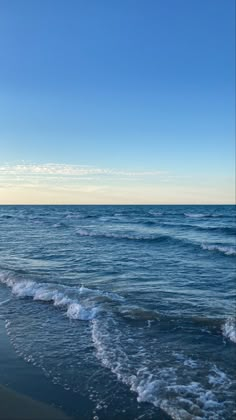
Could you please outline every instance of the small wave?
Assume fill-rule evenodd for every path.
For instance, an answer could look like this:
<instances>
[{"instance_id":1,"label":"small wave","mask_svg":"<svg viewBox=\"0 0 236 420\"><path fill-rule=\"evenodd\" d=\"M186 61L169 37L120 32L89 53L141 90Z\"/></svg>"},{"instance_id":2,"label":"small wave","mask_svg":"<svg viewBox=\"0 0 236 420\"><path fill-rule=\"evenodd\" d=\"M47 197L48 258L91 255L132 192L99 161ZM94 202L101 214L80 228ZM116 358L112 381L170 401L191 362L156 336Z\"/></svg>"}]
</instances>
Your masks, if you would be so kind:
<instances>
[{"instance_id":1,"label":"small wave","mask_svg":"<svg viewBox=\"0 0 236 420\"><path fill-rule=\"evenodd\" d=\"M236 343L236 319L233 317L229 317L223 325L222 328L223 335L231 341L235 343Z\"/></svg>"},{"instance_id":2,"label":"small wave","mask_svg":"<svg viewBox=\"0 0 236 420\"><path fill-rule=\"evenodd\" d=\"M231 236L235 236L236 232L235 228L233 225L232 227L226 226L225 227L221 226L208 226L192 225L192 227L199 230L204 231L212 232L221 233Z\"/></svg>"},{"instance_id":3,"label":"small wave","mask_svg":"<svg viewBox=\"0 0 236 420\"><path fill-rule=\"evenodd\" d=\"M153 310L149 310L141 307L133 306L121 306L119 309L119 313L125 318L129 318L135 320L142 320L151 321L158 320L159 318L157 311Z\"/></svg>"},{"instance_id":4,"label":"small wave","mask_svg":"<svg viewBox=\"0 0 236 420\"><path fill-rule=\"evenodd\" d=\"M232 246L225 246L211 245L203 244L201 245L202 249L212 251L216 251L225 254L225 255L234 256L236 255L236 249Z\"/></svg>"},{"instance_id":5,"label":"small wave","mask_svg":"<svg viewBox=\"0 0 236 420\"><path fill-rule=\"evenodd\" d=\"M0 216L1 219L9 219L14 218L14 216L5 214L4 214Z\"/></svg>"},{"instance_id":6,"label":"small wave","mask_svg":"<svg viewBox=\"0 0 236 420\"><path fill-rule=\"evenodd\" d=\"M160 236L152 235L134 235L128 234L108 233L101 233L89 231L81 229L80 229L75 232L80 236L85 236L90 237L118 239L122 240L141 241L161 241L170 239L174 239L173 237L166 235L158 235Z\"/></svg>"},{"instance_id":7,"label":"small wave","mask_svg":"<svg viewBox=\"0 0 236 420\"><path fill-rule=\"evenodd\" d=\"M0 302L0 306L1 306L9 302L11 299L10 298L3 301Z\"/></svg>"},{"instance_id":8,"label":"small wave","mask_svg":"<svg viewBox=\"0 0 236 420\"><path fill-rule=\"evenodd\" d=\"M221 218L233 218L236 216L229 214L217 214L211 213L213 214L207 213L184 213L185 218L186 217L195 218Z\"/></svg>"},{"instance_id":9,"label":"small wave","mask_svg":"<svg viewBox=\"0 0 236 420\"><path fill-rule=\"evenodd\" d=\"M113 217L111 216L100 216L98 219L103 222L112 221L113 219Z\"/></svg>"},{"instance_id":10,"label":"small wave","mask_svg":"<svg viewBox=\"0 0 236 420\"><path fill-rule=\"evenodd\" d=\"M158 211L154 211L150 210L149 213L150 215L155 216L162 216L163 214L163 212Z\"/></svg>"},{"instance_id":11,"label":"small wave","mask_svg":"<svg viewBox=\"0 0 236 420\"><path fill-rule=\"evenodd\" d=\"M185 223L169 222L162 222L161 225L162 226L174 229L178 228L187 230L191 229L202 232L212 233L220 233L225 234L230 236L234 236L236 235L236 231L235 226L211 226L189 223L183 222ZM151 222L149 223L156 224L155 222ZM144 222L144 224L148 224L148 222Z\"/></svg>"},{"instance_id":12,"label":"small wave","mask_svg":"<svg viewBox=\"0 0 236 420\"><path fill-rule=\"evenodd\" d=\"M67 286L49 283L40 283L30 280L17 280L7 275L0 275L0 282L6 284L12 291L14 295L20 298L31 298L35 301L52 302L55 307L66 307L66 314L70 319L91 320L97 315L100 310L102 299L98 299L98 297L103 298L103 300L119 301L123 300L122 296L115 293L103 291L95 289L90 289L83 286L75 287L69 287ZM96 306L97 303L100 306Z\"/></svg>"},{"instance_id":13,"label":"small wave","mask_svg":"<svg viewBox=\"0 0 236 420\"><path fill-rule=\"evenodd\" d=\"M63 222L60 222L53 224L53 227L58 228L66 228L69 226L65 223Z\"/></svg>"},{"instance_id":14,"label":"small wave","mask_svg":"<svg viewBox=\"0 0 236 420\"><path fill-rule=\"evenodd\" d=\"M149 226L151 226L156 225L156 221L148 220L141 223L144 225Z\"/></svg>"},{"instance_id":15,"label":"small wave","mask_svg":"<svg viewBox=\"0 0 236 420\"><path fill-rule=\"evenodd\" d=\"M211 214L210 213L209 217L216 218L235 218L235 214L226 214L228 213L222 214L213 214L215 213Z\"/></svg>"},{"instance_id":16,"label":"small wave","mask_svg":"<svg viewBox=\"0 0 236 420\"><path fill-rule=\"evenodd\" d=\"M190 357L186 357L183 353L175 352L174 350L173 355L173 356L185 366L187 366L193 369L195 369L199 367L199 366L198 362Z\"/></svg>"},{"instance_id":17,"label":"small wave","mask_svg":"<svg viewBox=\"0 0 236 420\"><path fill-rule=\"evenodd\" d=\"M187 317L185 318L185 322L189 322L199 327L208 327L211 329L220 330L221 322L222 324L222 318L209 317L205 316L190 316L192 317Z\"/></svg>"},{"instance_id":18,"label":"small wave","mask_svg":"<svg viewBox=\"0 0 236 420\"><path fill-rule=\"evenodd\" d=\"M184 213L185 218L186 217L193 218L203 218L208 217L210 216L202 213Z\"/></svg>"},{"instance_id":19,"label":"small wave","mask_svg":"<svg viewBox=\"0 0 236 420\"><path fill-rule=\"evenodd\" d=\"M92 309L84 308L81 304L73 302L68 305L67 313L66 313L69 318L71 319L90 320L94 318L97 314L99 310L99 308L98 307L90 308Z\"/></svg>"},{"instance_id":20,"label":"small wave","mask_svg":"<svg viewBox=\"0 0 236 420\"><path fill-rule=\"evenodd\" d=\"M226 226L211 226L196 224L183 223L177 224L171 223L173 224L168 223L164 223L165 226L171 227L175 227L177 226L181 228L188 228L200 231L203 231L211 233L212 232L221 233L229 235L235 236L236 233L235 226L230 226L232 227Z\"/></svg>"},{"instance_id":21,"label":"small wave","mask_svg":"<svg viewBox=\"0 0 236 420\"><path fill-rule=\"evenodd\" d=\"M76 212L78 213L74 213L68 212L70 213L66 213L65 218L68 219L72 219L83 218L83 217L80 213Z\"/></svg>"},{"instance_id":22,"label":"small wave","mask_svg":"<svg viewBox=\"0 0 236 420\"><path fill-rule=\"evenodd\" d=\"M227 388L230 386L231 382L225 373L225 372L222 371L214 365L212 368L211 372L208 376L208 382L214 386L218 386L217 385Z\"/></svg>"}]
</instances>

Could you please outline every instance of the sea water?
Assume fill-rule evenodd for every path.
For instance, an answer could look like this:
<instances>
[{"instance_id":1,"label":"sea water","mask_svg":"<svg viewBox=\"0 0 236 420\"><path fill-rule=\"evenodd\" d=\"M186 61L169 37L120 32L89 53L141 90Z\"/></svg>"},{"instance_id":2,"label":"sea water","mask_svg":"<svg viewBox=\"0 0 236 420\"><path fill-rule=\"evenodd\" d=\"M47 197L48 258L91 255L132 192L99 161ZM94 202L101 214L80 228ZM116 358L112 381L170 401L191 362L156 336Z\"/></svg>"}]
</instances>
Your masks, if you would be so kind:
<instances>
[{"instance_id":1,"label":"sea water","mask_svg":"<svg viewBox=\"0 0 236 420\"><path fill-rule=\"evenodd\" d=\"M233 206L0 206L0 312L13 347L19 356L38 367L54 383L60 385L70 393L77 393L91 401L91 411L87 416L92 419L131 418L126 411L132 405L132 419L235 419L236 376L235 271L236 267L235 210Z\"/></svg>"}]
</instances>

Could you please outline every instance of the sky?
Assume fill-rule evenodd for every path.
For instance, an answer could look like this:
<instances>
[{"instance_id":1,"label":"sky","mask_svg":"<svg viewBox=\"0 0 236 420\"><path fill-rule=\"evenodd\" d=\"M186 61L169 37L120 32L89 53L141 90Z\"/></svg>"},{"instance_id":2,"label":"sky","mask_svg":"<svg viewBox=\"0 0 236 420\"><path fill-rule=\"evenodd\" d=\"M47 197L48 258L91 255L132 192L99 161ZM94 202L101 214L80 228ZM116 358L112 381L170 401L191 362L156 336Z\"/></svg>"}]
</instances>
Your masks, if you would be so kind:
<instances>
[{"instance_id":1,"label":"sky","mask_svg":"<svg viewBox=\"0 0 236 420\"><path fill-rule=\"evenodd\" d=\"M14 0L0 0L0 204L227 204L235 202L235 22L235 0Z\"/></svg>"}]
</instances>

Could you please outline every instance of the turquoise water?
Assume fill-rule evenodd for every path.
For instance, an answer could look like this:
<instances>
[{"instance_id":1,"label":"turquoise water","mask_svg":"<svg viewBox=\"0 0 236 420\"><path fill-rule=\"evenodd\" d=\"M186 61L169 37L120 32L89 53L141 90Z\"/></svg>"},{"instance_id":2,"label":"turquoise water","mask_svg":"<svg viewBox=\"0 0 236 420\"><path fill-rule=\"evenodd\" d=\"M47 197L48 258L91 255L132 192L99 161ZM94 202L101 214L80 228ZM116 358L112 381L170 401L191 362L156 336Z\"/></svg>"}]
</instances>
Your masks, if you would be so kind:
<instances>
[{"instance_id":1,"label":"turquoise water","mask_svg":"<svg viewBox=\"0 0 236 420\"><path fill-rule=\"evenodd\" d=\"M52 382L90 401L88 418L110 419L114 418L153 419L232 419L236 415L235 398L236 383L235 376L236 355L235 290L236 247L235 240L235 210L233 206L1 206L0 211L0 314L5 320L6 331L18 355L41 369Z\"/></svg>"}]
</instances>

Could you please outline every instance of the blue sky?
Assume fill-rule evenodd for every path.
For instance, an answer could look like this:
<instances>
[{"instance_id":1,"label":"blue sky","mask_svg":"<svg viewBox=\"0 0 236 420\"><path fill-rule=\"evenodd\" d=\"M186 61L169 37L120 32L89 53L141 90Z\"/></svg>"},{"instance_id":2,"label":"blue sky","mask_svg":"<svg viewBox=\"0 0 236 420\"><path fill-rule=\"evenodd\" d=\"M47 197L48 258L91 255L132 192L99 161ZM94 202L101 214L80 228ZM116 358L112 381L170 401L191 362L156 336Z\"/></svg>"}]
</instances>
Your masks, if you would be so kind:
<instances>
[{"instance_id":1,"label":"blue sky","mask_svg":"<svg viewBox=\"0 0 236 420\"><path fill-rule=\"evenodd\" d=\"M234 0L44 0L0 0L0 191L0 202L5 203L130 203L226 203L234 201L234 171L235 165L234 146Z\"/></svg>"}]
</instances>

